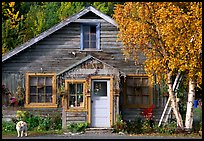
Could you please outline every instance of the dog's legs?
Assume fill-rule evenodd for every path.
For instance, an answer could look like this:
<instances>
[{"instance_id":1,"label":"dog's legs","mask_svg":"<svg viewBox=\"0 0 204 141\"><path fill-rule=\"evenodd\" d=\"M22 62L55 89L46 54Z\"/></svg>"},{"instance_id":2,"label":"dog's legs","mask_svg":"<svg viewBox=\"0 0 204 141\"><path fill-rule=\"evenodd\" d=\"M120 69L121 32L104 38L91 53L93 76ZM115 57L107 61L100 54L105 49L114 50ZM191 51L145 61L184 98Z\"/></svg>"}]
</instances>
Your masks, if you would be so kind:
<instances>
[{"instance_id":1,"label":"dog's legs","mask_svg":"<svg viewBox=\"0 0 204 141\"><path fill-rule=\"evenodd\" d=\"M17 131L18 136L16 137L20 137L20 131Z\"/></svg>"},{"instance_id":2,"label":"dog's legs","mask_svg":"<svg viewBox=\"0 0 204 141\"><path fill-rule=\"evenodd\" d=\"M25 132L25 136L29 135L27 133L27 129Z\"/></svg>"},{"instance_id":3,"label":"dog's legs","mask_svg":"<svg viewBox=\"0 0 204 141\"><path fill-rule=\"evenodd\" d=\"M23 137L24 132L22 130L21 133L21 137Z\"/></svg>"}]
</instances>

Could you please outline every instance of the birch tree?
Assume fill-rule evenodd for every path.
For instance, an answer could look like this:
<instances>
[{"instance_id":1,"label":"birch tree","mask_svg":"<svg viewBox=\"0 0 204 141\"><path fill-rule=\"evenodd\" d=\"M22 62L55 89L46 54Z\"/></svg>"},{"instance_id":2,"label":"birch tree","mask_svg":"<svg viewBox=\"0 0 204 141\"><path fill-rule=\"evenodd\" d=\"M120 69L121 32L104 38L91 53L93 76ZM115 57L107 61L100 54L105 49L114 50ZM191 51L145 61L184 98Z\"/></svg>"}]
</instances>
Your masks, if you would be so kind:
<instances>
[{"instance_id":1,"label":"birch tree","mask_svg":"<svg viewBox=\"0 0 204 141\"><path fill-rule=\"evenodd\" d=\"M202 24L202 17L200 17L202 11L203 10L199 11L202 6L200 8L201 3L187 3L165 2L127 2L123 5L116 5L115 12L113 16L118 24L119 31L118 38L119 41L122 41L123 45L123 52L126 58L134 60L136 64L141 61L138 56L142 53L146 57L146 61L144 61L144 67L146 72L149 76L153 78L153 75L157 75L157 83L159 83L163 77L168 84L168 90L171 100L173 112L176 118L178 127L184 129L183 121L181 116L178 110L178 105L175 98L173 90L172 81L172 76L177 74L181 72L185 72L191 80L197 80L203 76L199 67L202 62L199 62L199 57L196 51L200 51L202 42L200 33L202 32ZM193 18L199 21L192 23L192 17L193 9L196 9L199 16ZM193 46L190 41L190 39L195 36L198 41ZM195 34L195 29L199 30L199 34ZM190 49L193 48L193 51ZM199 5L199 7L195 5ZM197 27L201 26L201 28Z\"/></svg>"}]
</instances>

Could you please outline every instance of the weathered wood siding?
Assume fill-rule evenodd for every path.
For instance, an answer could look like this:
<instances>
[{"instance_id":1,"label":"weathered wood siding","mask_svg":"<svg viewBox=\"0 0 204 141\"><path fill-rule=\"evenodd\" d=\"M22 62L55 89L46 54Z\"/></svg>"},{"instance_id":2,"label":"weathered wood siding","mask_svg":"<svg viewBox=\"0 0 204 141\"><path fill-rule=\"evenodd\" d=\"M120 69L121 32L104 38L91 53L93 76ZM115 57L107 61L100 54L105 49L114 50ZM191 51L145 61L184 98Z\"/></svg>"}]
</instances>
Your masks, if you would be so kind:
<instances>
[{"instance_id":1,"label":"weathered wood siding","mask_svg":"<svg viewBox=\"0 0 204 141\"><path fill-rule=\"evenodd\" d=\"M87 112L66 112L66 123L68 124L74 122L83 122L87 121Z\"/></svg>"},{"instance_id":2,"label":"weathered wood siding","mask_svg":"<svg viewBox=\"0 0 204 141\"><path fill-rule=\"evenodd\" d=\"M26 71L36 72L41 72L41 67L44 72L56 72L56 73L61 71L80 60L89 54L103 61L112 66L117 68L121 71L127 73L144 73L140 66L135 66L133 61L125 62L121 50L121 42L116 42L117 38L117 27L116 27L109 23L104 20L100 20L101 22L101 45L102 51L92 51L94 52L86 51L80 51L80 23L75 22L71 23L67 26L64 27L47 37L28 48L9 59L2 63L2 72L3 76L2 81L5 82L13 79L9 79L8 75L14 75L20 73L24 76ZM11 90L15 92L15 88L11 86ZM73 55L72 52L76 52L76 55Z\"/></svg>"}]
</instances>

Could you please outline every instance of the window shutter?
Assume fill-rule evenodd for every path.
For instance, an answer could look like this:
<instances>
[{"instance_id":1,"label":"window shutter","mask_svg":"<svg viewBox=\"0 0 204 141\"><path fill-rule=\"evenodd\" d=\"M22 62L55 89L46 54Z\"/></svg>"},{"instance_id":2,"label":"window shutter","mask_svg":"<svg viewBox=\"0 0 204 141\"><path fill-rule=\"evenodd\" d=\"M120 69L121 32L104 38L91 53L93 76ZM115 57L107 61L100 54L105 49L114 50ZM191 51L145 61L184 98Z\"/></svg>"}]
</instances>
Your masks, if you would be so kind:
<instances>
[{"instance_id":1,"label":"window shutter","mask_svg":"<svg viewBox=\"0 0 204 141\"><path fill-rule=\"evenodd\" d=\"M97 50L100 50L100 24L99 22L96 26L96 46Z\"/></svg>"},{"instance_id":2,"label":"window shutter","mask_svg":"<svg viewBox=\"0 0 204 141\"><path fill-rule=\"evenodd\" d=\"M81 24L80 31L80 49L83 50L84 49L83 42L83 38L84 40L83 35L83 24Z\"/></svg>"}]
</instances>

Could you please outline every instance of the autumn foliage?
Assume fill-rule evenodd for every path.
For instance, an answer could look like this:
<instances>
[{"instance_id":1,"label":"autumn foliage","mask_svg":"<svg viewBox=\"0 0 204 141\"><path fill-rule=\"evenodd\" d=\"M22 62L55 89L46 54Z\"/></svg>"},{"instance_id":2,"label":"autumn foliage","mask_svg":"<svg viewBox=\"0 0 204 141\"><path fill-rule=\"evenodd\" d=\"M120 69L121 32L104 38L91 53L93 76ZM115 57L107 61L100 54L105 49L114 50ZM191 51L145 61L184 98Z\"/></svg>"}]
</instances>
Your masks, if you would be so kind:
<instances>
[{"instance_id":1,"label":"autumn foliage","mask_svg":"<svg viewBox=\"0 0 204 141\"><path fill-rule=\"evenodd\" d=\"M123 49L124 55L128 58L135 60L136 63L139 63L140 61L138 56L143 53L147 59L144 63L146 72L150 75L156 74L158 76L157 82L160 82L163 76L166 80L168 75L163 75L169 72L173 75L174 72L185 71L191 79L192 78L198 84L202 84L202 62L201 58L202 42L202 2L127 2L123 5L116 5L115 12L113 16L117 23L120 31L118 35L119 39L123 44Z\"/></svg>"},{"instance_id":2,"label":"autumn foliage","mask_svg":"<svg viewBox=\"0 0 204 141\"><path fill-rule=\"evenodd\" d=\"M185 76L187 81L191 82L190 84L195 84L198 86L202 84L202 14L202 2L127 2L122 5L116 5L113 17L116 21L119 29L118 40L124 44L122 49L125 57L129 59L134 60L137 65L143 62L144 68L146 72L152 79L156 76L156 82L160 83L163 78L168 85L169 96L171 100L171 103L175 117L176 117L178 126L183 130L183 122L177 107L178 107L174 93L172 81L172 77L182 72ZM189 90L189 97L190 95L188 102L190 103L189 107L190 111L186 114L192 115L192 110L193 90ZM143 54L146 60L141 60ZM193 123L189 120L188 120L189 125Z\"/></svg>"}]
</instances>

